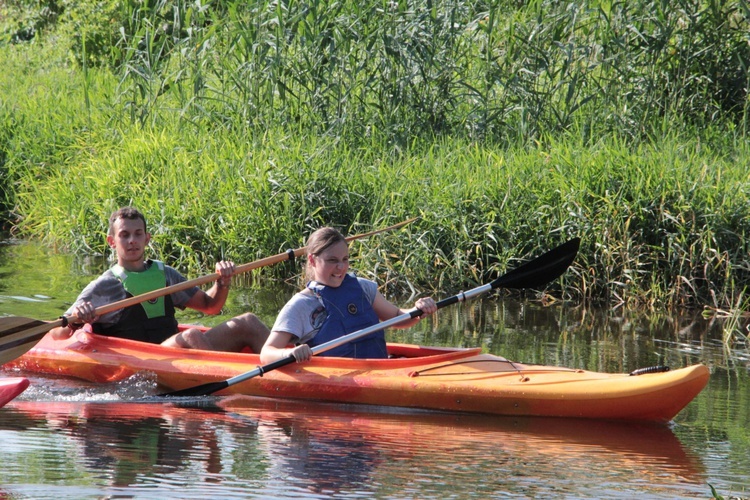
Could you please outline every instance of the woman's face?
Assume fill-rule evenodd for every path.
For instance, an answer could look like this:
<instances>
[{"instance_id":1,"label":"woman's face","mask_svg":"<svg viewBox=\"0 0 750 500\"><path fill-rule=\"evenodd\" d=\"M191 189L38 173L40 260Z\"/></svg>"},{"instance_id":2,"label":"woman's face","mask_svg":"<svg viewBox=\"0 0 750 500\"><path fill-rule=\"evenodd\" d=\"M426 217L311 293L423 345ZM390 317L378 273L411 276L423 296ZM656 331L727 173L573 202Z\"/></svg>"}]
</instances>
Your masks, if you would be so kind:
<instances>
[{"instance_id":1,"label":"woman's face","mask_svg":"<svg viewBox=\"0 0 750 500\"><path fill-rule=\"evenodd\" d=\"M346 241L341 241L330 246L318 255L310 255L308 258L308 265L312 266L314 280L323 285L333 287L337 287L341 285L349 267L349 258L348 245Z\"/></svg>"}]
</instances>

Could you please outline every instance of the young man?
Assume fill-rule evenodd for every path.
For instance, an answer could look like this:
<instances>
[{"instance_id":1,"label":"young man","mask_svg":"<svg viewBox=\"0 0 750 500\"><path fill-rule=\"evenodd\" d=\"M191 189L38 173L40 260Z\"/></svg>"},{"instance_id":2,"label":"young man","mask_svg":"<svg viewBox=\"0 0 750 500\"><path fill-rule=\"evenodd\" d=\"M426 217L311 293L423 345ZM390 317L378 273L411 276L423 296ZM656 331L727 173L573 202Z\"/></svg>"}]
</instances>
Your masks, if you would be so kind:
<instances>
[{"instance_id":1,"label":"young man","mask_svg":"<svg viewBox=\"0 0 750 500\"><path fill-rule=\"evenodd\" d=\"M55 328L50 332L55 339L68 338L85 323L90 323L93 333L126 338L176 347L238 352L246 348L259 353L269 334L269 329L253 314L247 313L231 319L204 332L193 328L178 333L175 309L191 308L207 314L216 314L220 312L227 298L235 265L229 261L219 261L215 272L221 276L207 293L196 287L105 314L100 317L94 315L95 308L187 280L173 268L155 260L144 260L145 250L152 236L147 232L145 216L130 206L115 211L110 217L107 243L116 251L117 263L86 287L65 314L68 318L74 316L82 323Z\"/></svg>"}]
</instances>

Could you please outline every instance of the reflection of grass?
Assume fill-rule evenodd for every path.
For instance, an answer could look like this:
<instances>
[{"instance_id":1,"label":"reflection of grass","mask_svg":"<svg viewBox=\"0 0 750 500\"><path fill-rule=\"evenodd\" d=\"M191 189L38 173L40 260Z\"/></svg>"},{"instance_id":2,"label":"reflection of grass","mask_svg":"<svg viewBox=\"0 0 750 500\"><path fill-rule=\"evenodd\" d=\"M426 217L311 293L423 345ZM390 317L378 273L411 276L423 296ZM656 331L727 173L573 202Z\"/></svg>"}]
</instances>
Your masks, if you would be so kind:
<instances>
[{"instance_id":1,"label":"reflection of grass","mask_svg":"<svg viewBox=\"0 0 750 500\"><path fill-rule=\"evenodd\" d=\"M735 342L741 340L746 343L748 339L747 333L746 333L748 325L745 312L749 303L746 299L743 304L737 303L738 307L734 308L729 316L728 320L725 324L723 339L725 344L730 347L735 344Z\"/></svg>"},{"instance_id":2,"label":"reflection of grass","mask_svg":"<svg viewBox=\"0 0 750 500\"><path fill-rule=\"evenodd\" d=\"M749 338L747 333L750 328L750 298L741 292L732 307L726 310L715 308L705 308L704 313L705 317L715 316L723 319L723 342L727 347L731 347L738 343L745 344L747 347Z\"/></svg>"},{"instance_id":3,"label":"reflection of grass","mask_svg":"<svg viewBox=\"0 0 750 500\"><path fill-rule=\"evenodd\" d=\"M103 263L91 258L76 258L70 255L52 252L39 244L0 245L0 314L20 316L49 321L56 319L73 301L82 288L89 282L93 273L102 268Z\"/></svg>"}]
</instances>

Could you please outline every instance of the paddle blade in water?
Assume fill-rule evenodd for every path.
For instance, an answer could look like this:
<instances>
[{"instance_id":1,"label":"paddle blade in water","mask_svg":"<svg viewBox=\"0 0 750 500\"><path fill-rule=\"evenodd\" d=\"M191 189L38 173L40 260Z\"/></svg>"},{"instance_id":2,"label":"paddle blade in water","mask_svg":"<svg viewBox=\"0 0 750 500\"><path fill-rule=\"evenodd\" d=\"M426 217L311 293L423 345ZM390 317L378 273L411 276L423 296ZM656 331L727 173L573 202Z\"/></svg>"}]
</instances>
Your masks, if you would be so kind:
<instances>
[{"instance_id":1,"label":"paddle blade in water","mask_svg":"<svg viewBox=\"0 0 750 500\"><path fill-rule=\"evenodd\" d=\"M205 396L210 395L226 388L230 385L228 383L225 379L225 381L209 383L194 387L158 395L158 397L182 397Z\"/></svg>"}]
</instances>

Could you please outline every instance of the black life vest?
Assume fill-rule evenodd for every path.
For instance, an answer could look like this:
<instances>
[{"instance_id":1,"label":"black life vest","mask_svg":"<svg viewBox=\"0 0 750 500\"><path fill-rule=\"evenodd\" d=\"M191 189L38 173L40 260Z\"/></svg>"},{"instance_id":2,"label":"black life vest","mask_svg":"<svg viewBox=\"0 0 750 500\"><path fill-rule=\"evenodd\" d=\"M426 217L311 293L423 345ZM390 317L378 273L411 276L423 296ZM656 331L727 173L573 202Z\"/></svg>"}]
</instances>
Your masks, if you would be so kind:
<instances>
[{"instance_id":1,"label":"black life vest","mask_svg":"<svg viewBox=\"0 0 750 500\"><path fill-rule=\"evenodd\" d=\"M93 324L94 333L158 344L178 332L178 323L175 317L175 310L171 297L168 295L128 307L123 310L119 321L113 325ZM163 262L157 261L148 261L151 265L143 272L127 272L120 265L113 266L112 273L122 282L127 297L131 297L152 291L166 286L166 276Z\"/></svg>"}]
</instances>

